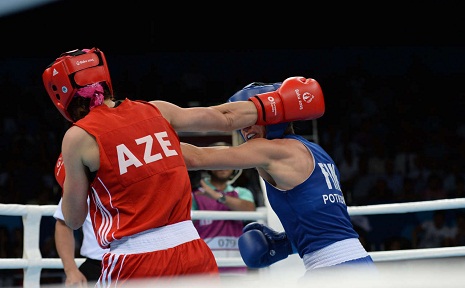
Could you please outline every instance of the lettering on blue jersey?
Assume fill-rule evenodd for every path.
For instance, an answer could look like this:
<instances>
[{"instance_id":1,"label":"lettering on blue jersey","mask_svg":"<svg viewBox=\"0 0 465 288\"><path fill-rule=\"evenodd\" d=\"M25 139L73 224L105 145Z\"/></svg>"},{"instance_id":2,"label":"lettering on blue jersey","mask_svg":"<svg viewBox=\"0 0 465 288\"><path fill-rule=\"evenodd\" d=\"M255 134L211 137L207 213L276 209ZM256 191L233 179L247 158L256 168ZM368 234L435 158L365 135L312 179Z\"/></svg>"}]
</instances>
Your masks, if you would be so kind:
<instances>
[{"instance_id":1,"label":"lettering on blue jersey","mask_svg":"<svg viewBox=\"0 0 465 288\"><path fill-rule=\"evenodd\" d=\"M120 173L120 175L127 173L127 168L134 165L136 168L142 166L143 164L129 149L125 144L121 144L116 146L118 158L118 162ZM143 159L146 164L157 161L163 158L162 153L151 154L153 145L153 135L148 135L134 140L139 145L145 144L145 148L144 152ZM162 131L164 132L154 133L156 139L163 151L164 156L167 157L178 155L177 151L170 149L171 144L169 140L165 140L168 136L167 131Z\"/></svg>"},{"instance_id":2,"label":"lettering on blue jersey","mask_svg":"<svg viewBox=\"0 0 465 288\"><path fill-rule=\"evenodd\" d=\"M335 171L335 165L331 163L326 164L322 163L317 163L320 168L325 178L327 185L330 190L334 188L342 192L341 187L340 189L340 184Z\"/></svg>"},{"instance_id":3,"label":"lettering on blue jersey","mask_svg":"<svg viewBox=\"0 0 465 288\"><path fill-rule=\"evenodd\" d=\"M324 204L327 204L329 200L330 203L340 203L346 205L345 200L343 196L338 194L323 194L322 196L323 198Z\"/></svg>"}]
</instances>

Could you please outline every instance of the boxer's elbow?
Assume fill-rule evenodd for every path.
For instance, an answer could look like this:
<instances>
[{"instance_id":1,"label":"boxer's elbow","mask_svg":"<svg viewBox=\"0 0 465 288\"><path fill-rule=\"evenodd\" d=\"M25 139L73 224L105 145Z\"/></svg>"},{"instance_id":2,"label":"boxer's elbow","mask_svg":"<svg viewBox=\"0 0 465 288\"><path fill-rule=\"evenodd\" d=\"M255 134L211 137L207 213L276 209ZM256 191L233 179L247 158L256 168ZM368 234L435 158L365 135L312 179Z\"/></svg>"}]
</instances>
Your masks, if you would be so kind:
<instances>
[{"instance_id":1,"label":"boxer's elbow","mask_svg":"<svg viewBox=\"0 0 465 288\"><path fill-rule=\"evenodd\" d=\"M83 224L85 222L78 219L67 217L69 218L65 218L65 222L68 227L74 230L75 230L79 229Z\"/></svg>"},{"instance_id":2,"label":"boxer's elbow","mask_svg":"<svg viewBox=\"0 0 465 288\"><path fill-rule=\"evenodd\" d=\"M83 214L76 211L66 213L64 209L63 212L63 214L66 225L70 228L74 230L76 230L80 228L84 223L87 214Z\"/></svg>"}]
</instances>

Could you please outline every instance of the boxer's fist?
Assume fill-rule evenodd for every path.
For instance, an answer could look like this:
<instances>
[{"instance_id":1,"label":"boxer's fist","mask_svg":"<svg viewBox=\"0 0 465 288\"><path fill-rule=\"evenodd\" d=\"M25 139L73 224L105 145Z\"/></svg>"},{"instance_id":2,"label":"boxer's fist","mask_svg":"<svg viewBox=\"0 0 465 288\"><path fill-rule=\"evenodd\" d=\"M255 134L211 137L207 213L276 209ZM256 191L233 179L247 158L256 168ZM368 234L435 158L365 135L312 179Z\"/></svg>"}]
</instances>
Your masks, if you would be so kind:
<instances>
[{"instance_id":1,"label":"boxer's fist","mask_svg":"<svg viewBox=\"0 0 465 288\"><path fill-rule=\"evenodd\" d=\"M251 268L260 268L267 267L276 262L284 259L288 257L288 255L293 254L293 248L285 232L280 233L262 224L255 222L246 225L243 229L243 234L239 237L238 244L241 256L246 265Z\"/></svg>"},{"instance_id":2,"label":"boxer's fist","mask_svg":"<svg viewBox=\"0 0 465 288\"><path fill-rule=\"evenodd\" d=\"M321 117L325 111L325 106L323 93L319 84L316 80L310 78L298 77L290 77L284 81L280 87L275 91L258 94L248 99L255 104L258 114L257 125L267 125L285 122L289 122L301 120L312 120Z\"/></svg>"},{"instance_id":3,"label":"boxer's fist","mask_svg":"<svg viewBox=\"0 0 465 288\"><path fill-rule=\"evenodd\" d=\"M56 162L55 168L54 171L56 181L57 181L61 188L63 188L63 186L65 178L65 169L64 167L62 154L60 152L60 154Z\"/></svg>"}]
</instances>

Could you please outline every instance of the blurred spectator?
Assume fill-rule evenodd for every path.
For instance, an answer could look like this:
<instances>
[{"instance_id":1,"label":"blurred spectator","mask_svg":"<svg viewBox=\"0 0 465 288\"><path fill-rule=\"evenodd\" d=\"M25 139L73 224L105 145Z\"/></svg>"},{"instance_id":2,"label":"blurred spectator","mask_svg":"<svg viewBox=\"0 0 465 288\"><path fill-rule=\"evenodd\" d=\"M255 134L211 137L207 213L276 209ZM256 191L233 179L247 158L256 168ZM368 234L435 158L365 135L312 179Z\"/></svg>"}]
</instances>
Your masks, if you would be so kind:
<instances>
[{"instance_id":1,"label":"blurred spectator","mask_svg":"<svg viewBox=\"0 0 465 288\"><path fill-rule=\"evenodd\" d=\"M319 139L319 144L327 150L332 152L333 157L335 161L339 161L342 157L342 151L344 145L349 145L346 139L350 139L351 134L346 130L340 129L340 127L334 124L327 124L323 130L320 134ZM316 125L321 125L320 123Z\"/></svg>"},{"instance_id":2,"label":"blurred spectator","mask_svg":"<svg viewBox=\"0 0 465 288\"><path fill-rule=\"evenodd\" d=\"M342 158L335 163L338 165L340 174L340 180L341 186L347 199L348 205L350 205L352 201L353 188L355 180L356 180L359 173L359 158L357 154L353 151L349 145L342 145L343 149Z\"/></svg>"},{"instance_id":3,"label":"blurred spectator","mask_svg":"<svg viewBox=\"0 0 465 288\"><path fill-rule=\"evenodd\" d=\"M364 119L359 126L352 125L352 127L357 127L356 131L352 134L351 138L352 138L356 146L362 148L361 153L365 153L369 155L373 155L373 147L372 149L373 143L373 133L372 128L373 124L369 121L371 119Z\"/></svg>"},{"instance_id":4,"label":"blurred spectator","mask_svg":"<svg viewBox=\"0 0 465 288\"><path fill-rule=\"evenodd\" d=\"M336 163L341 162L344 158L344 154L349 152L356 157L360 157L361 154L365 152L364 148L359 145L355 140L353 135L347 131L343 130L338 133L335 131L331 131L336 129L332 125L329 134L324 133L322 139L324 147L332 147L331 152L332 150L334 155L333 158ZM334 138L329 138L331 136Z\"/></svg>"},{"instance_id":5,"label":"blurred spectator","mask_svg":"<svg viewBox=\"0 0 465 288\"><path fill-rule=\"evenodd\" d=\"M412 248L411 241L408 239L404 237L398 236L394 236L386 239L384 245L386 251L399 250L410 249Z\"/></svg>"},{"instance_id":6,"label":"blurred spectator","mask_svg":"<svg viewBox=\"0 0 465 288\"><path fill-rule=\"evenodd\" d=\"M427 160L423 153L420 153L416 156L414 160L415 164L414 167L407 176L415 180L415 190L416 192L420 192L426 189L428 178L431 173L432 173L430 169L426 166Z\"/></svg>"},{"instance_id":7,"label":"blurred spectator","mask_svg":"<svg viewBox=\"0 0 465 288\"><path fill-rule=\"evenodd\" d=\"M416 166L416 162L415 160L417 156L417 152L416 151L417 147L415 145L414 139L407 138L399 142L400 148L394 157L394 170L406 176L408 176L414 171L418 169Z\"/></svg>"},{"instance_id":8,"label":"blurred spectator","mask_svg":"<svg viewBox=\"0 0 465 288\"><path fill-rule=\"evenodd\" d=\"M445 170L446 168L445 175L443 181L443 185L445 190L448 191L452 191L456 189L457 179L460 178L464 179L465 175L465 174L462 168L462 163L461 159L455 156L455 158L448 160L448 165L445 165ZM459 182L460 184L460 179Z\"/></svg>"},{"instance_id":9,"label":"blurred spectator","mask_svg":"<svg viewBox=\"0 0 465 288\"><path fill-rule=\"evenodd\" d=\"M455 226L453 229L453 246L465 246L465 210L461 208L456 214L456 219Z\"/></svg>"},{"instance_id":10,"label":"blurred spectator","mask_svg":"<svg viewBox=\"0 0 465 288\"><path fill-rule=\"evenodd\" d=\"M392 158L388 158L385 162L385 172L383 176L389 188L393 191L393 195L397 198L401 194L403 186L403 174L402 174L398 172L394 169L394 162Z\"/></svg>"},{"instance_id":11,"label":"blurred spectator","mask_svg":"<svg viewBox=\"0 0 465 288\"><path fill-rule=\"evenodd\" d=\"M371 145L372 149L372 153L369 154L368 161L368 173L373 174L381 175L381 174L385 173L386 162L388 158L386 147L386 143L383 142L379 139L372 139Z\"/></svg>"},{"instance_id":12,"label":"blurred spectator","mask_svg":"<svg viewBox=\"0 0 465 288\"><path fill-rule=\"evenodd\" d=\"M417 194L415 190L415 184L413 179L408 177L404 177L403 180L402 188L400 194L398 194L396 198L396 202L412 202L417 201L419 200L419 196Z\"/></svg>"},{"instance_id":13,"label":"blurred spectator","mask_svg":"<svg viewBox=\"0 0 465 288\"><path fill-rule=\"evenodd\" d=\"M365 205L370 205L383 204L395 202L394 195L392 189L389 187L387 182L385 178L381 176L377 177L374 184L370 189L368 195L366 199Z\"/></svg>"},{"instance_id":14,"label":"blurred spectator","mask_svg":"<svg viewBox=\"0 0 465 288\"><path fill-rule=\"evenodd\" d=\"M446 199L447 197L447 193L445 189L443 187L443 181L442 177L438 174L436 173L432 173L428 176L427 180L427 184L425 188L420 193L421 200L431 200Z\"/></svg>"},{"instance_id":15,"label":"blurred spectator","mask_svg":"<svg viewBox=\"0 0 465 288\"><path fill-rule=\"evenodd\" d=\"M354 180L352 197L352 205L360 205L366 202L366 199L369 197L370 189L375 185L376 175L368 173L368 159L366 154L361 154L359 160L359 172L357 176Z\"/></svg>"},{"instance_id":16,"label":"blurred spectator","mask_svg":"<svg viewBox=\"0 0 465 288\"><path fill-rule=\"evenodd\" d=\"M413 248L433 248L451 246L453 242L453 237L454 237L452 229L447 225L446 218L446 212L443 210L436 210L433 214L433 219L425 220L418 225L412 232L412 244Z\"/></svg>"},{"instance_id":17,"label":"blurred spectator","mask_svg":"<svg viewBox=\"0 0 465 288\"><path fill-rule=\"evenodd\" d=\"M444 118L439 107L441 105L426 105L428 115L423 120L425 135L429 141L424 141L422 144L422 149L423 153L427 156L430 163L435 169L442 169L446 163L444 160L448 159L449 152L450 148L447 142L448 136L448 129L443 129L443 127L447 127L447 125L444 125Z\"/></svg>"},{"instance_id":18,"label":"blurred spectator","mask_svg":"<svg viewBox=\"0 0 465 288\"><path fill-rule=\"evenodd\" d=\"M454 188L447 191L448 197L449 198L465 198L465 177L458 176L456 177L455 178L455 183Z\"/></svg>"}]
</instances>

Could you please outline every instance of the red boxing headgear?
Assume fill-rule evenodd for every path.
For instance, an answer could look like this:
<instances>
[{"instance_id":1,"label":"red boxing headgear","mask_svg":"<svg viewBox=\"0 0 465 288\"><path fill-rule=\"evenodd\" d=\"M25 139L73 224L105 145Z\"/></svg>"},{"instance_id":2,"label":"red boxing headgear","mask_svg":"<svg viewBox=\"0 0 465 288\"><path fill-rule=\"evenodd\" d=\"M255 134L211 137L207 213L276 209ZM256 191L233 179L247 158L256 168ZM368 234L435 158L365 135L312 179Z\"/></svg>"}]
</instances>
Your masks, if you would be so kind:
<instances>
[{"instance_id":1,"label":"red boxing headgear","mask_svg":"<svg viewBox=\"0 0 465 288\"><path fill-rule=\"evenodd\" d=\"M105 82L113 95L113 92L110 75L104 53L97 48L90 49L78 49L66 52L62 54L51 64L47 67L42 76L45 88L51 99L54 104L63 116L70 122L74 122L67 110L67 109L77 90L88 85L100 82Z\"/></svg>"}]
</instances>

